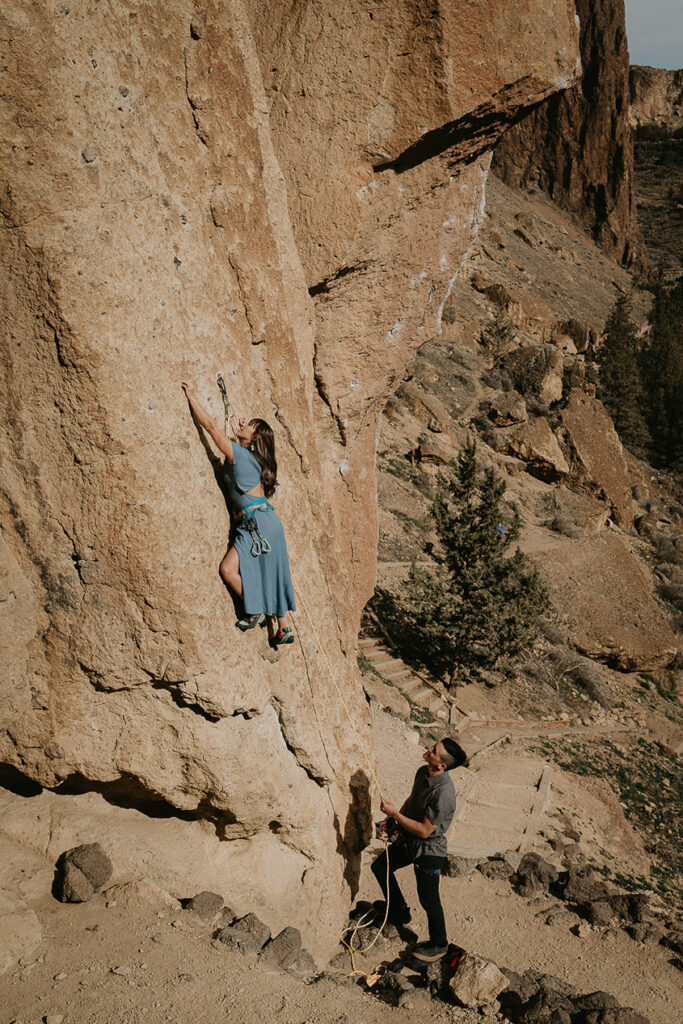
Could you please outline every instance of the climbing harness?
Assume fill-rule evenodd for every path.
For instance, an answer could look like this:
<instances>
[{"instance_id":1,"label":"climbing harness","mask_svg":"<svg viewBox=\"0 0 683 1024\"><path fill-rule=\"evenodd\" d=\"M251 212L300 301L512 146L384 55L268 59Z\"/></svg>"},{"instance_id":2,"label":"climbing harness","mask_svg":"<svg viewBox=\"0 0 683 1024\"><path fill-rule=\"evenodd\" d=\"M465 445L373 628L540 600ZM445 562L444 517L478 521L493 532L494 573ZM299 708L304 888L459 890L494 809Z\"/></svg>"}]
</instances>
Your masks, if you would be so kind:
<instances>
[{"instance_id":1,"label":"climbing harness","mask_svg":"<svg viewBox=\"0 0 683 1024\"><path fill-rule=\"evenodd\" d=\"M255 516L257 511L274 511L274 507L267 499L260 497L255 497L242 508L238 515L238 522L242 523L249 532L252 540L251 551L252 556L256 557L271 552L271 546L268 541L260 532Z\"/></svg>"}]
</instances>

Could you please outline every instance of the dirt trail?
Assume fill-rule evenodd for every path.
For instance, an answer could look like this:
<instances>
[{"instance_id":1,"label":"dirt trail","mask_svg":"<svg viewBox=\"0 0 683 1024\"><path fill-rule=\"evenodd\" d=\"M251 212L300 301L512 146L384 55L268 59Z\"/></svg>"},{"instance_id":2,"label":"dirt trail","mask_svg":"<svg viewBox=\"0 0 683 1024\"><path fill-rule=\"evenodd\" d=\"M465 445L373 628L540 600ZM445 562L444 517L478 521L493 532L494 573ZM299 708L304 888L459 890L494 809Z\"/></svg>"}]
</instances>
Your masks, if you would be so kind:
<instances>
[{"instance_id":1,"label":"dirt trail","mask_svg":"<svg viewBox=\"0 0 683 1024\"><path fill-rule=\"evenodd\" d=\"M39 1024L49 1015L63 1018L62 1024L182 1024L220 1021L255 1024L267 1019L288 1024L395 1024L408 1019L415 1024L448 1021L472 1024L482 1019L477 1013L426 1000L409 1009L391 1008L343 978L341 985L327 978L308 985L283 973L268 973L260 962L211 944L211 928L187 911L164 908L139 900L131 906L106 906L102 895L83 905L61 905L44 890L29 903L40 919L44 937L40 946L23 963L0 976L1 1023ZM577 920L571 912L560 909L555 924L543 924L546 911L556 903L547 897L530 901L515 894L508 882L486 879L476 871L467 877L442 879L442 893L450 940L519 972L529 968L548 972L585 991L604 989L647 1016L653 1024L677 1024L683 1017L679 972L668 963L671 952L660 946L637 944L622 931L593 931L581 939L568 930ZM406 795L423 752L418 735L406 722L373 708L379 779L388 798L398 801ZM494 752L494 770L514 773L533 760L514 746ZM418 905L412 871L405 870L400 880L414 912L412 926L422 938L426 920ZM375 847L364 854L359 897L375 898L378 890L369 870ZM402 944L380 942L364 966L398 954ZM566 786L574 777L563 774L563 805L567 807ZM575 807L582 808L578 779Z\"/></svg>"}]
</instances>

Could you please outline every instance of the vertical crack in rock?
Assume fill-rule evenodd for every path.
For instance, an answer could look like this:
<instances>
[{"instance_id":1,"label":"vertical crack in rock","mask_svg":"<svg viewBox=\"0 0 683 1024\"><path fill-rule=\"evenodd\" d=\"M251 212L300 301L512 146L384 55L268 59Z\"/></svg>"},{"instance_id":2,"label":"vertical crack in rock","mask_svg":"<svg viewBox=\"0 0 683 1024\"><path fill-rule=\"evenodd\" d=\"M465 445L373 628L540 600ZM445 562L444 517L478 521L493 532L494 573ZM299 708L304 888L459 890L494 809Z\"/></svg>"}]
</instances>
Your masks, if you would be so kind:
<instances>
[{"instance_id":1,"label":"vertical crack in rock","mask_svg":"<svg viewBox=\"0 0 683 1024\"><path fill-rule=\"evenodd\" d=\"M252 344L258 344L262 339L256 337L249 309L249 304L243 287L241 275L239 268L233 259L232 255L228 254L228 261L235 277L241 302L243 307L245 317L250 333Z\"/></svg>"},{"instance_id":2,"label":"vertical crack in rock","mask_svg":"<svg viewBox=\"0 0 683 1024\"><path fill-rule=\"evenodd\" d=\"M317 357L318 353L317 344L314 348L313 368L313 377L317 392L323 402L327 406L338 433L339 441L342 446L346 446L346 432L342 417L333 409L324 380L319 370Z\"/></svg>"},{"instance_id":3,"label":"vertical crack in rock","mask_svg":"<svg viewBox=\"0 0 683 1024\"><path fill-rule=\"evenodd\" d=\"M327 788L334 777L334 773L324 741L321 729L319 727L319 736L330 767L330 776L315 771L305 751L295 745L289 737L283 703L280 699L272 696L270 702L276 712L280 729L284 743L299 765L313 782L322 788Z\"/></svg>"},{"instance_id":4,"label":"vertical crack in rock","mask_svg":"<svg viewBox=\"0 0 683 1024\"><path fill-rule=\"evenodd\" d=\"M196 135L204 147L209 148L202 126L196 111L197 106L196 101L193 100L190 93L188 59L187 49L183 49L183 56L184 68L185 90L186 97L190 109Z\"/></svg>"}]
</instances>

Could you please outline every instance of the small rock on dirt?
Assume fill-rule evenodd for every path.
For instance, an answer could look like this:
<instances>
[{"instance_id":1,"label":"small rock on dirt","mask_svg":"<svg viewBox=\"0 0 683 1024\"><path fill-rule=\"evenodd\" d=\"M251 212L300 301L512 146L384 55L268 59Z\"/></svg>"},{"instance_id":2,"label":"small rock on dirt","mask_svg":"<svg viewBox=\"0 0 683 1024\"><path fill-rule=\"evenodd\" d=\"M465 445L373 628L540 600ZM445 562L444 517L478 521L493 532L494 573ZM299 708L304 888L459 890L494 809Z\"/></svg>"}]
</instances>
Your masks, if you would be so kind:
<instances>
[{"instance_id":1,"label":"small rock on dirt","mask_svg":"<svg viewBox=\"0 0 683 1024\"><path fill-rule=\"evenodd\" d=\"M534 853L529 853L524 855L517 870L514 880L517 889L524 895L530 896L542 891L547 891L558 878L558 873L552 865L539 855Z\"/></svg>"},{"instance_id":2,"label":"small rock on dirt","mask_svg":"<svg viewBox=\"0 0 683 1024\"><path fill-rule=\"evenodd\" d=\"M273 963L285 970L294 963L302 947L302 940L300 932L294 927L286 927L273 939L265 946L262 952L262 958L266 961Z\"/></svg>"},{"instance_id":3,"label":"small rock on dirt","mask_svg":"<svg viewBox=\"0 0 683 1024\"><path fill-rule=\"evenodd\" d=\"M508 980L494 963L469 952L465 952L460 960L456 971L449 983L451 991L456 1000L463 1005L474 1008L487 1005L493 1002L496 998L508 985Z\"/></svg>"},{"instance_id":4,"label":"small rock on dirt","mask_svg":"<svg viewBox=\"0 0 683 1024\"><path fill-rule=\"evenodd\" d=\"M261 950L270 937L270 929L255 915L250 913L230 926L224 928L219 931L216 938L224 944L237 949L244 954L257 953Z\"/></svg>"},{"instance_id":5,"label":"small rock on dirt","mask_svg":"<svg viewBox=\"0 0 683 1024\"><path fill-rule=\"evenodd\" d=\"M104 886L111 876L113 869L111 861L99 842L78 846L62 853L56 863L55 894L62 902L85 902Z\"/></svg>"},{"instance_id":6,"label":"small rock on dirt","mask_svg":"<svg viewBox=\"0 0 683 1024\"><path fill-rule=\"evenodd\" d=\"M203 920L208 921L213 921L223 908L224 904L223 898L218 894L208 891L202 891L190 899L185 908L192 911Z\"/></svg>"},{"instance_id":7,"label":"small rock on dirt","mask_svg":"<svg viewBox=\"0 0 683 1024\"><path fill-rule=\"evenodd\" d=\"M446 877L460 877L472 873L478 866L482 862L482 858L470 858L460 857L453 854L448 854L442 868L442 874Z\"/></svg>"}]
</instances>

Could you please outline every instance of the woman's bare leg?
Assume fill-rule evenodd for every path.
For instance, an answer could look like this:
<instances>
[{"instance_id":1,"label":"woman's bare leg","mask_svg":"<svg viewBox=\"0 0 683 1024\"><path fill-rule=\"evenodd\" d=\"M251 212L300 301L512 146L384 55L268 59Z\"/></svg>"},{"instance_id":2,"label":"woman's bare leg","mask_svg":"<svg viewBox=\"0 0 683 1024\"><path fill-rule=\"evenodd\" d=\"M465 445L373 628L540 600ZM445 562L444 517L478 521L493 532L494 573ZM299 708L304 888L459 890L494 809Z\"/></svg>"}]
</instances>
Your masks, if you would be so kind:
<instances>
[{"instance_id":1,"label":"woman's bare leg","mask_svg":"<svg viewBox=\"0 0 683 1024\"><path fill-rule=\"evenodd\" d=\"M278 626L278 635L282 635L285 629L290 627L289 617L289 613L286 613L283 617L277 616Z\"/></svg>"},{"instance_id":2,"label":"woman's bare leg","mask_svg":"<svg viewBox=\"0 0 683 1024\"><path fill-rule=\"evenodd\" d=\"M221 577L226 584L238 597L242 598L243 593L241 576L239 569L239 555L235 547L231 547L220 564L219 569L219 573Z\"/></svg>"}]
</instances>

